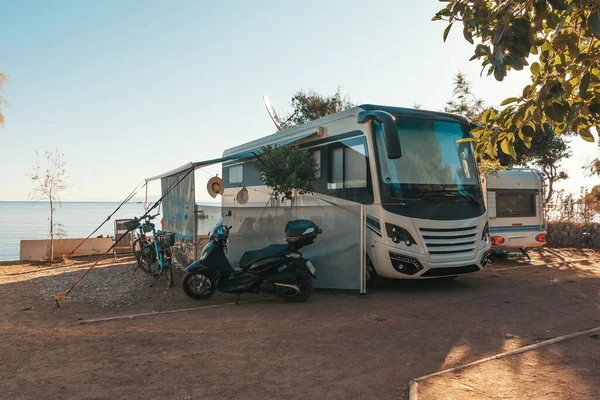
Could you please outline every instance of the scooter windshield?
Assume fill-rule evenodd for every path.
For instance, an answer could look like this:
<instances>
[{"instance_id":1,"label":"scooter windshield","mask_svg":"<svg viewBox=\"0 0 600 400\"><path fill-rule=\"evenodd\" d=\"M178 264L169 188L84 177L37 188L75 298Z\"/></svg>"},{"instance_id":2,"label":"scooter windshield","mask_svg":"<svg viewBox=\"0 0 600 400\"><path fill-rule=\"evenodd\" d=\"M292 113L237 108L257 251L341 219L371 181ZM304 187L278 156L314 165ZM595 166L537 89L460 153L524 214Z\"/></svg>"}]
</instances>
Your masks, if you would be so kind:
<instances>
[{"instance_id":1,"label":"scooter windshield","mask_svg":"<svg viewBox=\"0 0 600 400\"><path fill-rule=\"evenodd\" d=\"M210 239L219 235L219 231L223 222L223 217L222 215L216 224L213 228L210 233Z\"/></svg>"}]
</instances>

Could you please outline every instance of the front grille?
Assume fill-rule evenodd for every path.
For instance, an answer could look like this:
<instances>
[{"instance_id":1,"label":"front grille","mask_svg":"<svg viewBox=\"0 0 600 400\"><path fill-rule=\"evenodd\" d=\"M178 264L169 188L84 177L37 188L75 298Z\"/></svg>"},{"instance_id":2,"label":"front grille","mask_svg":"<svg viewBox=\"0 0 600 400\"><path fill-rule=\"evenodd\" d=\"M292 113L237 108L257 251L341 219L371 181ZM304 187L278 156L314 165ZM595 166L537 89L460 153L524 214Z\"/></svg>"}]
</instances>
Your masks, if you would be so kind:
<instances>
[{"instance_id":1,"label":"front grille","mask_svg":"<svg viewBox=\"0 0 600 400\"><path fill-rule=\"evenodd\" d=\"M428 251L432 255L458 255L472 253L476 250L478 230L476 226L471 227L448 229L424 228L420 228L421 233Z\"/></svg>"},{"instance_id":2,"label":"front grille","mask_svg":"<svg viewBox=\"0 0 600 400\"><path fill-rule=\"evenodd\" d=\"M471 265L457 267L435 268L431 268L421 275L423 277L432 277L449 276L453 276L475 272L479 271L481 269L475 264Z\"/></svg>"}]
</instances>

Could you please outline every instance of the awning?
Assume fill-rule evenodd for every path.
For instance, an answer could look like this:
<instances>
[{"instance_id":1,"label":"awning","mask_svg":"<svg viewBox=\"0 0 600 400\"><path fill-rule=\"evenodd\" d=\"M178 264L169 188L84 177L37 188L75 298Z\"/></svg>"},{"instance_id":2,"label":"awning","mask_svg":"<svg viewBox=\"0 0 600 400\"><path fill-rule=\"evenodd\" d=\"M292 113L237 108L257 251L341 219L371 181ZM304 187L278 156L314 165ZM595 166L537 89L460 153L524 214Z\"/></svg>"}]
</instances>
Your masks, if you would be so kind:
<instances>
[{"instance_id":1,"label":"awning","mask_svg":"<svg viewBox=\"0 0 600 400\"><path fill-rule=\"evenodd\" d=\"M233 155L216 159L212 159L198 162L190 162L183 165L179 167L161 174L145 179L146 182L148 182L160 179L174 175L191 169L195 169L227 161L236 159L240 159L257 156L255 155L259 153L259 151L255 152L247 152Z\"/></svg>"},{"instance_id":2,"label":"awning","mask_svg":"<svg viewBox=\"0 0 600 400\"><path fill-rule=\"evenodd\" d=\"M161 174L145 179L146 182L148 182L160 179L180 173L191 169L195 169L232 160L254 157L261 153L261 148L263 144L259 144L261 140L257 140L249 143L250 144L257 144L256 148L250 151L245 151L238 153L215 159L206 160L197 162L189 162L179 167ZM271 141L271 143L264 143L267 144L276 145L280 146L292 143L299 140L310 136L317 133L314 131L309 131L307 132L297 133L292 137L284 135L281 135L281 141Z\"/></svg>"}]
</instances>

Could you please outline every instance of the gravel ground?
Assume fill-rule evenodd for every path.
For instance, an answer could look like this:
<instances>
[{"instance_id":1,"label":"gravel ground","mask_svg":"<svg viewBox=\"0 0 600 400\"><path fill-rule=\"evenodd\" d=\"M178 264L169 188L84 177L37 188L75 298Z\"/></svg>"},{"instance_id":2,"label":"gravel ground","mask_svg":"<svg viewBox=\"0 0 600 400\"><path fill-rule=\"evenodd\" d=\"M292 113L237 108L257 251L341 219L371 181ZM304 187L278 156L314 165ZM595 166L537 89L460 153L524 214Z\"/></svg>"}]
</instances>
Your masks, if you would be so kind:
<instances>
[{"instance_id":1,"label":"gravel ground","mask_svg":"<svg viewBox=\"0 0 600 400\"><path fill-rule=\"evenodd\" d=\"M535 254L531 264L523 260L499 260L482 272L452 281L389 282L362 298L351 292L317 291L306 304L289 304L281 300L265 301L90 324L77 324L81 320L230 303L236 297L218 294L206 302L196 302L186 297L179 286L181 273L176 274L175 287L167 288L163 278L150 289L151 278L137 270L132 257L107 260L90 272L57 309L51 296L66 289L90 266L94 259L80 259L57 265L0 262L0 360L0 397L15 399L53 399L62 398L115 399L155 398L174 399L267 399L271 398L404 399L410 379L564 334L600 326L600 255L594 251L545 249ZM423 398L466 399L538 399L584 399L600 392L597 339L587 337L542 352L465 372L465 376L450 376L423 386ZM243 295L242 300L260 300L258 295Z\"/></svg>"}]
</instances>

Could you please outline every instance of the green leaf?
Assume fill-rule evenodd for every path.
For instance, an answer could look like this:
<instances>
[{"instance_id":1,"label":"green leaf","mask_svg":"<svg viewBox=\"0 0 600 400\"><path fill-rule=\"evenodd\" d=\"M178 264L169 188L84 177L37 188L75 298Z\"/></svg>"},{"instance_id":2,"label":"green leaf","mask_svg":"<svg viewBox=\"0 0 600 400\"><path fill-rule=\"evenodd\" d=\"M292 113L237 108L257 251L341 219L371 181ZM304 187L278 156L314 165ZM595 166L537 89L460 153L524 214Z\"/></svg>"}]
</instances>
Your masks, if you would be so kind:
<instances>
[{"instance_id":1,"label":"green leaf","mask_svg":"<svg viewBox=\"0 0 600 400\"><path fill-rule=\"evenodd\" d=\"M517 102L519 99L515 97L511 97L506 99L499 105L503 106L512 103Z\"/></svg>"},{"instance_id":2,"label":"green leaf","mask_svg":"<svg viewBox=\"0 0 600 400\"><path fill-rule=\"evenodd\" d=\"M530 69L532 73L535 77L537 77L539 76L541 72L541 68L539 63L538 62L534 62L531 66Z\"/></svg>"},{"instance_id":3,"label":"green leaf","mask_svg":"<svg viewBox=\"0 0 600 400\"><path fill-rule=\"evenodd\" d=\"M476 140L472 138L462 138L464 139L460 139L455 142L456 143L460 143L473 142Z\"/></svg>"},{"instance_id":4,"label":"green leaf","mask_svg":"<svg viewBox=\"0 0 600 400\"><path fill-rule=\"evenodd\" d=\"M463 35L466 40L471 44L474 44L472 33L470 30L470 29L469 25L465 25L463 29Z\"/></svg>"},{"instance_id":5,"label":"green leaf","mask_svg":"<svg viewBox=\"0 0 600 400\"><path fill-rule=\"evenodd\" d=\"M452 21L445 29L443 35L443 41L446 42L447 37L451 28L453 24L453 22Z\"/></svg>"},{"instance_id":6,"label":"green leaf","mask_svg":"<svg viewBox=\"0 0 600 400\"><path fill-rule=\"evenodd\" d=\"M514 145L513 146L511 142L509 149L511 157L515 160L517 159L517 155L515 150Z\"/></svg>"},{"instance_id":7,"label":"green leaf","mask_svg":"<svg viewBox=\"0 0 600 400\"><path fill-rule=\"evenodd\" d=\"M594 138L589 129L590 128L585 128L587 129L582 130L579 132L578 132L580 137L584 140L588 142L594 142Z\"/></svg>"},{"instance_id":8,"label":"green leaf","mask_svg":"<svg viewBox=\"0 0 600 400\"><path fill-rule=\"evenodd\" d=\"M590 14L587 23L588 26L595 36L600 39L600 8L597 8L595 13Z\"/></svg>"},{"instance_id":9,"label":"green leaf","mask_svg":"<svg viewBox=\"0 0 600 400\"><path fill-rule=\"evenodd\" d=\"M501 148L504 153L508 155L510 154L510 145L507 139L503 139L501 143Z\"/></svg>"},{"instance_id":10,"label":"green leaf","mask_svg":"<svg viewBox=\"0 0 600 400\"><path fill-rule=\"evenodd\" d=\"M579 93L582 98L585 98L587 89L588 89L590 81L590 73L588 72L582 76L580 85L580 89Z\"/></svg>"},{"instance_id":11,"label":"green leaf","mask_svg":"<svg viewBox=\"0 0 600 400\"><path fill-rule=\"evenodd\" d=\"M521 130L522 134L526 137L531 138L535 135L535 128L528 124L526 125L524 125Z\"/></svg>"}]
</instances>

